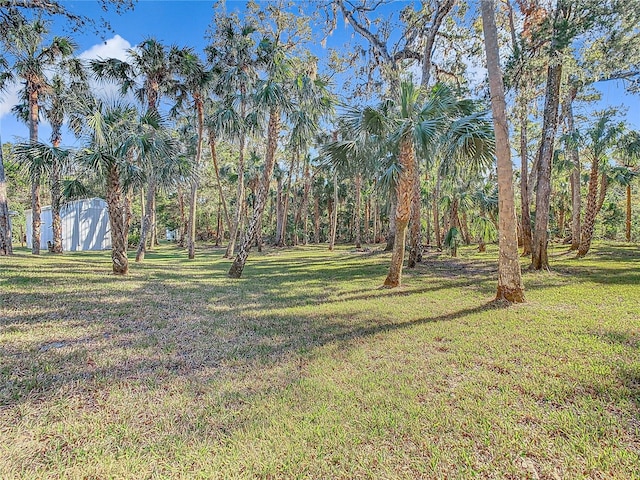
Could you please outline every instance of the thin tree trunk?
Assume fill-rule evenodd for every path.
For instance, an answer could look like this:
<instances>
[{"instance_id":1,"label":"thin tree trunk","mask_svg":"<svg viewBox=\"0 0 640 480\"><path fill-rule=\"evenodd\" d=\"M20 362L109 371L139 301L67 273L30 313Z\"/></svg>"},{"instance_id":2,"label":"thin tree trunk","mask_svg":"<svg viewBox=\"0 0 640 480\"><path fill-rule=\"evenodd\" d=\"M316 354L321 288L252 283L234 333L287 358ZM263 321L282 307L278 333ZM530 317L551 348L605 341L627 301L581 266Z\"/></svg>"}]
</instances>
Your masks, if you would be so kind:
<instances>
[{"instance_id":1,"label":"thin tree trunk","mask_svg":"<svg viewBox=\"0 0 640 480\"><path fill-rule=\"evenodd\" d=\"M308 203L309 195L311 188L311 183L309 163L309 159L306 157L303 176L304 178L304 184L303 197L301 207L301 217L303 224L303 244L307 245L309 239L308 224Z\"/></svg>"},{"instance_id":2,"label":"thin tree trunk","mask_svg":"<svg viewBox=\"0 0 640 480\"><path fill-rule=\"evenodd\" d=\"M436 242L436 246L438 250L442 250L442 235L440 227L440 222L439 203L440 193L441 177L438 171L436 174L436 182L433 194L433 220L434 234Z\"/></svg>"},{"instance_id":3,"label":"thin tree trunk","mask_svg":"<svg viewBox=\"0 0 640 480\"><path fill-rule=\"evenodd\" d=\"M127 240L126 244L128 249L128 233L130 230L131 223L133 216L132 212L133 196L133 186L129 186L124 201L124 232L126 232Z\"/></svg>"},{"instance_id":4,"label":"thin tree trunk","mask_svg":"<svg viewBox=\"0 0 640 480\"><path fill-rule=\"evenodd\" d=\"M155 182L153 178L151 178L146 193L145 204L146 202L146 208L142 208L145 212L141 227L140 236L135 261L140 262L144 260L145 255L147 248L147 238L148 238L152 228L152 220L151 216L153 209L153 193L155 190Z\"/></svg>"},{"instance_id":5,"label":"thin tree trunk","mask_svg":"<svg viewBox=\"0 0 640 480\"><path fill-rule=\"evenodd\" d=\"M286 236L288 219L290 196L291 198L291 189L293 173L297 166L298 160L298 155L297 148L292 156L287 180L286 193L284 198L283 213L280 236L280 243L276 246L284 246L286 242Z\"/></svg>"},{"instance_id":6,"label":"thin tree trunk","mask_svg":"<svg viewBox=\"0 0 640 480\"><path fill-rule=\"evenodd\" d=\"M532 237L530 207L530 193L529 195L530 186L528 180L528 138L527 127L528 121L525 107L522 110L520 116L520 145L521 167L521 178L520 182L521 206L522 252L522 256L529 256L532 252Z\"/></svg>"},{"instance_id":7,"label":"thin tree trunk","mask_svg":"<svg viewBox=\"0 0 640 480\"><path fill-rule=\"evenodd\" d=\"M390 288L395 288L401 284L407 226L411 216L412 200L414 189L415 176L417 167L413 145L411 138L401 138L399 156L399 161L401 168L396 188L397 205L395 215L396 223L395 221L396 228L393 252L389 272L384 282L384 286Z\"/></svg>"},{"instance_id":8,"label":"thin tree trunk","mask_svg":"<svg viewBox=\"0 0 640 480\"><path fill-rule=\"evenodd\" d=\"M244 202L244 137L242 137L239 152L237 173L238 173L237 183L238 182L236 194L236 206L235 213L231 229L230 230L230 237L228 246L224 256L226 258L231 258L234 254L236 240L239 232L239 228L241 223L242 209Z\"/></svg>"},{"instance_id":9,"label":"thin tree trunk","mask_svg":"<svg viewBox=\"0 0 640 480\"><path fill-rule=\"evenodd\" d=\"M410 246L411 246L408 259L408 268L415 268L416 264L422 260L422 249L421 226L421 196L420 185L419 168L416 168L413 183L410 228Z\"/></svg>"},{"instance_id":10,"label":"thin tree trunk","mask_svg":"<svg viewBox=\"0 0 640 480\"><path fill-rule=\"evenodd\" d=\"M510 302L524 302L524 287L522 281L517 241L515 205L513 186L513 175L505 101L502 74L499 62L499 51L495 21L495 6L493 0L481 0L484 37L490 88L493 118L496 140L499 210L499 248L497 300L506 300Z\"/></svg>"},{"instance_id":11,"label":"thin tree trunk","mask_svg":"<svg viewBox=\"0 0 640 480\"><path fill-rule=\"evenodd\" d=\"M397 200L397 196L396 189L392 189L390 192L389 205L389 230L387 236L387 242L384 251L394 251L394 243L397 235L396 234L397 229L396 222Z\"/></svg>"},{"instance_id":12,"label":"thin tree trunk","mask_svg":"<svg viewBox=\"0 0 640 480\"><path fill-rule=\"evenodd\" d=\"M224 216L225 226L227 231L231 231L231 223L223 190L220 177L218 162L217 157L216 140L215 133L212 128L208 128L208 136L210 151L216 177L216 182Z\"/></svg>"},{"instance_id":13,"label":"thin tree trunk","mask_svg":"<svg viewBox=\"0 0 640 480\"><path fill-rule=\"evenodd\" d=\"M196 231L196 223L197 193L199 185L199 174L202 170L202 148L204 140L204 108L202 99L198 96L194 96L194 102L196 107L197 117L197 140L195 160L196 175L192 178L191 185L191 196L189 220L189 234L187 242L188 252L188 259L195 259Z\"/></svg>"},{"instance_id":14,"label":"thin tree trunk","mask_svg":"<svg viewBox=\"0 0 640 480\"><path fill-rule=\"evenodd\" d=\"M333 250L335 245L337 234L338 207L338 192L337 175L337 171L334 171L333 182L333 190L334 194L333 201L334 206L331 218L331 227L330 231L331 233L329 243L329 250Z\"/></svg>"},{"instance_id":15,"label":"thin tree trunk","mask_svg":"<svg viewBox=\"0 0 640 480\"><path fill-rule=\"evenodd\" d=\"M41 209L40 190L41 176L40 172L34 172L31 182L32 232L32 254L36 255L40 255L40 241L41 237L40 233L41 225ZM38 93L37 88L33 87L29 93L29 125L30 141L33 145L38 142L38 128L39 116Z\"/></svg>"},{"instance_id":16,"label":"thin tree trunk","mask_svg":"<svg viewBox=\"0 0 640 480\"><path fill-rule=\"evenodd\" d=\"M149 208L150 210L151 225L150 228L149 243L148 250L152 250L156 246L158 245L157 236L157 225L156 196L156 189L155 184L152 193L152 200Z\"/></svg>"},{"instance_id":17,"label":"thin tree trunk","mask_svg":"<svg viewBox=\"0 0 640 480\"><path fill-rule=\"evenodd\" d=\"M566 122L567 130L567 136L571 139L565 143L568 152L568 156L573 166L570 178L572 205L571 244L570 250L576 250L579 248L581 232L581 187L580 183L581 177L581 169L579 153L578 149L573 138L576 132L572 104L577 94L577 87L571 84L569 92L563 106L563 114Z\"/></svg>"},{"instance_id":18,"label":"thin tree trunk","mask_svg":"<svg viewBox=\"0 0 640 480\"><path fill-rule=\"evenodd\" d=\"M542 139L538 155L538 167L536 201L536 217L532 248L532 262L530 268L534 270L549 269L547 246L548 248L548 231L551 189L551 168L558 118L559 95L562 73L562 63L557 58L551 58L551 62L548 68L543 124Z\"/></svg>"},{"instance_id":19,"label":"thin tree trunk","mask_svg":"<svg viewBox=\"0 0 640 480\"><path fill-rule=\"evenodd\" d=\"M215 245L216 247L220 246L221 231L222 227L221 228L222 222L221 202L219 199L218 206L216 224L216 240Z\"/></svg>"},{"instance_id":20,"label":"thin tree trunk","mask_svg":"<svg viewBox=\"0 0 640 480\"><path fill-rule=\"evenodd\" d=\"M357 173L355 177L355 190L356 188L355 196L356 194L355 205L356 212L355 219L355 249L362 249L362 235L361 230L362 214L361 210L362 184L362 173Z\"/></svg>"},{"instance_id":21,"label":"thin tree trunk","mask_svg":"<svg viewBox=\"0 0 640 480\"><path fill-rule=\"evenodd\" d=\"M632 215L631 192L631 185L627 183L626 190L626 227L625 231L626 235L626 241L631 243L631 223L632 223L631 219Z\"/></svg>"},{"instance_id":22,"label":"thin tree trunk","mask_svg":"<svg viewBox=\"0 0 640 480\"><path fill-rule=\"evenodd\" d=\"M178 243L179 247L184 247L185 243L186 233L188 229L187 216L186 218L185 208L184 193L182 189L178 185L178 199L180 215L180 237ZM144 198L142 202L144 205Z\"/></svg>"},{"instance_id":23,"label":"thin tree trunk","mask_svg":"<svg viewBox=\"0 0 640 480\"><path fill-rule=\"evenodd\" d=\"M276 228L274 246L282 246L282 227L284 214L283 201L283 186L282 177L283 176L279 175L276 180L277 184L276 197Z\"/></svg>"},{"instance_id":24,"label":"thin tree trunk","mask_svg":"<svg viewBox=\"0 0 640 480\"><path fill-rule=\"evenodd\" d=\"M6 179L4 167L4 162L2 150L2 143L0 139L0 255L12 255L13 253L9 212L7 196L7 192Z\"/></svg>"},{"instance_id":25,"label":"thin tree trunk","mask_svg":"<svg viewBox=\"0 0 640 480\"><path fill-rule=\"evenodd\" d=\"M117 165L111 165L107 175L107 193L106 193L111 231L112 245L112 265L113 273L119 275L124 275L128 273L127 242L127 233L124 228L124 214L121 196L121 191L119 173Z\"/></svg>"},{"instance_id":26,"label":"thin tree trunk","mask_svg":"<svg viewBox=\"0 0 640 480\"><path fill-rule=\"evenodd\" d=\"M314 240L315 244L320 244L320 215L319 200L317 195L314 200Z\"/></svg>"},{"instance_id":27,"label":"thin tree trunk","mask_svg":"<svg viewBox=\"0 0 640 480\"><path fill-rule=\"evenodd\" d=\"M262 216L267 199L269 190L269 186L273 171L275 160L275 155L280 127L280 113L279 109L272 107L270 111L267 135L268 140L265 158L265 162L262 179L258 186L254 207L254 211L238 254L228 273L229 277L234 278L240 278L248 257L253 239Z\"/></svg>"}]
</instances>

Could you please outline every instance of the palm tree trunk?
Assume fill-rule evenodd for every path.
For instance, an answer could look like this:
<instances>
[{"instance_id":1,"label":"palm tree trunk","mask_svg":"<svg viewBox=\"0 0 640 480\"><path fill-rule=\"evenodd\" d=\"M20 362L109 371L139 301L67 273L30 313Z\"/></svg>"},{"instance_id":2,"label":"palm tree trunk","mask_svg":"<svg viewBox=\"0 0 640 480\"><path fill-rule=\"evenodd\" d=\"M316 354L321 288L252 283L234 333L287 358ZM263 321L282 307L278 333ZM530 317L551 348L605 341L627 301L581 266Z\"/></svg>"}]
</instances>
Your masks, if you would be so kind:
<instances>
[{"instance_id":1,"label":"palm tree trunk","mask_svg":"<svg viewBox=\"0 0 640 480\"><path fill-rule=\"evenodd\" d=\"M308 202L311 185L309 162L308 157L305 161L304 174L304 185L303 196L301 205L300 209L301 213L301 218L303 225L303 245L307 245L309 239L308 234Z\"/></svg>"},{"instance_id":2,"label":"palm tree trunk","mask_svg":"<svg viewBox=\"0 0 640 480\"><path fill-rule=\"evenodd\" d=\"M407 226L411 215L412 200L414 189L415 176L417 168L414 149L411 138L405 138L401 139L400 145L399 160L401 168L396 188L397 205L395 215L395 223L396 229L393 249L391 263L388 275L384 282L384 286L390 288L395 288L401 284Z\"/></svg>"},{"instance_id":3,"label":"palm tree trunk","mask_svg":"<svg viewBox=\"0 0 640 480\"><path fill-rule=\"evenodd\" d=\"M198 173L191 180L191 196L189 220L189 227L187 244L188 250L188 259L195 259L196 229L197 194L199 183L198 178ZM194 96L194 102L196 107L197 117L197 140L195 160L195 166L197 173L201 171L202 152L202 148L204 140L204 109L202 99L198 96Z\"/></svg>"},{"instance_id":4,"label":"palm tree trunk","mask_svg":"<svg viewBox=\"0 0 640 480\"><path fill-rule=\"evenodd\" d=\"M227 231L231 231L231 223L230 218L228 212L226 201L222 188L217 158L217 154L215 133L212 128L208 128L208 135L210 151L216 177L216 182L224 216L225 226Z\"/></svg>"},{"instance_id":5,"label":"palm tree trunk","mask_svg":"<svg viewBox=\"0 0 640 480\"><path fill-rule=\"evenodd\" d=\"M499 213L499 247L497 300L503 300L520 303L525 301L518 250L512 166L503 82L499 61L499 51L495 21L495 6L493 0L481 0L484 36L487 61L493 118L496 140Z\"/></svg>"},{"instance_id":6,"label":"palm tree trunk","mask_svg":"<svg viewBox=\"0 0 640 480\"><path fill-rule=\"evenodd\" d=\"M241 221L242 211L242 207L244 203L244 171L245 167L244 162L244 136L242 136L240 141L237 172L238 174L237 182L238 182L236 194L236 207L233 222L230 231L230 239L225 253L224 258L231 258L234 254L235 247Z\"/></svg>"},{"instance_id":7,"label":"palm tree trunk","mask_svg":"<svg viewBox=\"0 0 640 480\"><path fill-rule=\"evenodd\" d=\"M151 194L152 194L150 207L148 206L151 222L149 234L149 239L148 250L152 250L156 246L158 245L157 236L157 224L156 217L157 219L156 202L156 189L155 184Z\"/></svg>"},{"instance_id":8,"label":"palm tree trunk","mask_svg":"<svg viewBox=\"0 0 640 480\"><path fill-rule=\"evenodd\" d=\"M631 185L630 183L626 185L626 230L625 228L626 240L627 242L631 242L631 219L632 215L631 194Z\"/></svg>"},{"instance_id":9,"label":"palm tree trunk","mask_svg":"<svg viewBox=\"0 0 640 480\"><path fill-rule=\"evenodd\" d=\"M261 219L268 196L269 186L273 172L275 161L275 156L280 128L280 112L278 108L272 107L270 111L267 135L267 146L262 180L258 185L254 206L254 211L238 254L227 275L232 278L240 278L248 257L253 239Z\"/></svg>"},{"instance_id":10,"label":"palm tree trunk","mask_svg":"<svg viewBox=\"0 0 640 480\"><path fill-rule=\"evenodd\" d=\"M389 229L387 237L387 243L384 251L394 251L394 244L396 237L397 227L396 222L397 200L397 195L396 188L390 192L389 217Z\"/></svg>"},{"instance_id":11,"label":"palm tree trunk","mask_svg":"<svg viewBox=\"0 0 640 480\"><path fill-rule=\"evenodd\" d=\"M355 177L355 186L356 192L355 207L356 211L355 220L355 248L359 249L362 248L362 237L361 228L362 214L361 210L362 184L362 173L357 173Z\"/></svg>"},{"instance_id":12,"label":"palm tree trunk","mask_svg":"<svg viewBox=\"0 0 640 480\"><path fill-rule=\"evenodd\" d=\"M124 213L121 198L121 188L118 168L115 164L110 166L107 175L107 187L106 198L108 206L112 243L112 263L113 273L119 275L124 275L128 273L127 242L127 233L124 227Z\"/></svg>"},{"instance_id":13,"label":"palm tree trunk","mask_svg":"<svg viewBox=\"0 0 640 480\"><path fill-rule=\"evenodd\" d=\"M31 192L32 226L32 254L36 255L40 255L40 245L41 211L40 188L41 176L39 172L35 172L32 177ZM37 87L33 87L30 82L27 82L27 87L31 86L29 93L29 130L31 143L37 143L38 139L39 107L38 102L38 94Z\"/></svg>"},{"instance_id":14,"label":"palm tree trunk","mask_svg":"<svg viewBox=\"0 0 640 480\"><path fill-rule=\"evenodd\" d=\"M580 186L581 172L579 153L574 141L568 141L566 144L569 158L573 166L570 176L571 193L572 203L571 244L570 250L576 250L579 248L581 232L581 190ZM563 106L563 112L567 127L567 134L571 139L576 133L572 104L577 94L577 87L571 84L569 92Z\"/></svg>"},{"instance_id":15,"label":"palm tree trunk","mask_svg":"<svg viewBox=\"0 0 640 480\"><path fill-rule=\"evenodd\" d=\"M415 173L415 177L413 183L411 213L410 244L411 246L408 259L408 268L415 268L416 264L422 260L422 249L421 226L421 196L419 170L417 167Z\"/></svg>"},{"instance_id":16,"label":"palm tree trunk","mask_svg":"<svg viewBox=\"0 0 640 480\"><path fill-rule=\"evenodd\" d=\"M286 194L284 198L283 215L280 236L280 246L284 246L286 242L286 237L288 218L289 207L291 192L292 179L294 171L297 167L298 159L298 154L297 149L292 155L287 181Z\"/></svg>"},{"instance_id":17,"label":"palm tree trunk","mask_svg":"<svg viewBox=\"0 0 640 480\"><path fill-rule=\"evenodd\" d=\"M185 247L185 241L186 233L188 229L187 216L186 218L185 207L184 192L180 186L178 186L178 200L180 216L180 237L178 243L180 247ZM144 198L142 202L144 205Z\"/></svg>"},{"instance_id":18,"label":"palm tree trunk","mask_svg":"<svg viewBox=\"0 0 640 480\"><path fill-rule=\"evenodd\" d=\"M597 158L593 158L590 173L588 191L586 201L586 210L580 238L580 243L577 254L580 257L586 255L589 251L594 229L595 221L598 210L599 168L599 163Z\"/></svg>"},{"instance_id":19,"label":"palm tree trunk","mask_svg":"<svg viewBox=\"0 0 640 480\"><path fill-rule=\"evenodd\" d=\"M276 225L275 240L274 242L275 246L282 246L282 227L284 214L283 203L283 192L282 177L283 176L279 175L276 180L277 181L276 202Z\"/></svg>"},{"instance_id":20,"label":"palm tree trunk","mask_svg":"<svg viewBox=\"0 0 640 480\"><path fill-rule=\"evenodd\" d=\"M147 208L143 208L145 214L141 226L140 236L135 261L140 262L144 260L145 255L147 248L147 239L149 236L152 226L152 220L151 216L153 209L153 193L155 190L155 182L153 178L151 178L146 193L145 203Z\"/></svg>"},{"instance_id":21,"label":"palm tree trunk","mask_svg":"<svg viewBox=\"0 0 640 480\"><path fill-rule=\"evenodd\" d=\"M11 234L9 210L8 205L6 179L4 167L4 162L2 150L2 143L0 139L0 255L12 255L13 251Z\"/></svg>"},{"instance_id":22,"label":"palm tree trunk","mask_svg":"<svg viewBox=\"0 0 640 480\"><path fill-rule=\"evenodd\" d=\"M53 161L51 176L51 184L50 188L51 198L52 224L53 238L53 243L52 252L59 254L63 253L62 236L62 225L60 212L61 206L61 167L59 161L54 158ZM54 147L58 148L55 144Z\"/></svg>"},{"instance_id":23,"label":"palm tree trunk","mask_svg":"<svg viewBox=\"0 0 640 480\"><path fill-rule=\"evenodd\" d=\"M338 207L338 190L337 175L337 171L334 171L333 182L333 189L334 193L333 202L334 206L331 219L331 233L329 245L329 250L333 250L335 245L337 234Z\"/></svg>"}]
</instances>

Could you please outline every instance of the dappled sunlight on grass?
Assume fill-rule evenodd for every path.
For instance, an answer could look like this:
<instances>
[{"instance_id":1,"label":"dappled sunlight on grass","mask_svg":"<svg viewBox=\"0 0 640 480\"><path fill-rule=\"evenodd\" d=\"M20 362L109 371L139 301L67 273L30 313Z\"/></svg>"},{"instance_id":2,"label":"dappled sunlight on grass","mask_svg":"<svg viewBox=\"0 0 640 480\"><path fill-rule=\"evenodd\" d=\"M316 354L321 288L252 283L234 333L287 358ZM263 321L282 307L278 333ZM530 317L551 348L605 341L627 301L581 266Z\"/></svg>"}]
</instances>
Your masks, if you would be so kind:
<instances>
[{"instance_id":1,"label":"dappled sunlight on grass","mask_svg":"<svg viewBox=\"0 0 640 480\"><path fill-rule=\"evenodd\" d=\"M484 255L463 247L456 259L428 250L423 263L405 273L402 288L380 289L391 256L380 252L357 253L342 247L331 253L323 245L269 250L251 256L241 280L227 279L230 260L222 258L223 249L200 247L193 262L172 245L149 252L143 264L132 263L129 278L111 276L109 251L33 257L23 252L3 262L0 289L0 418L0 478L80 477L313 478L489 478L554 478L632 478L639 476L640 308L639 251L631 246L596 245L592 256L577 260L557 247L552 250L552 272L524 273L528 303L513 306L495 305L496 247Z\"/></svg>"}]
</instances>

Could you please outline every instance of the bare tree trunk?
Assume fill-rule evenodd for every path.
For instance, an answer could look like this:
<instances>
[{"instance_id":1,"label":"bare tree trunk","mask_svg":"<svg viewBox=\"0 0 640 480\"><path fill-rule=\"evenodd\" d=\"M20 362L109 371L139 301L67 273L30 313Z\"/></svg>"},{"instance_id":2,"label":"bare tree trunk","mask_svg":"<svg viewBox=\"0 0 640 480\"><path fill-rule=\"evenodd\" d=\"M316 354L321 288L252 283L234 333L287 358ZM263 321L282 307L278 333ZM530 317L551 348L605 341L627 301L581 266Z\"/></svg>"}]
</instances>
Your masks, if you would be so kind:
<instances>
[{"instance_id":1,"label":"bare tree trunk","mask_svg":"<svg viewBox=\"0 0 640 480\"><path fill-rule=\"evenodd\" d=\"M1 139L0 142L0 255L12 255L13 253L9 212L7 196L6 178L5 173Z\"/></svg>"},{"instance_id":2,"label":"bare tree trunk","mask_svg":"<svg viewBox=\"0 0 640 480\"><path fill-rule=\"evenodd\" d=\"M626 188L626 222L625 237L627 242L631 242L631 226L632 222L631 219L632 215L631 200L631 185L627 183Z\"/></svg>"},{"instance_id":3,"label":"bare tree trunk","mask_svg":"<svg viewBox=\"0 0 640 480\"><path fill-rule=\"evenodd\" d=\"M283 212L281 227L280 237L280 241L276 246L284 246L286 243L286 236L288 219L290 196L291 198L291 189L293 173L297 166L298 160L298 153L296 149L292 156L287 180L286 193L284 197Z\"/></svg>"},{"instance_id":4,"label":"bare tree trunk","mask_svg":"<svg viewBox=\"0 0 640 480\"><path fill-rule=\"evenodd\" d=\"M151 178L147 189L145 202L146 204L146 208L144 208L145 214L141 225L140 238L137 249L135 261L140 262L144 260L145 255L147 248L147 238L148 238L152 228L152 219L151 217L153 209L152 207L153 203L153 193L155 190L155 181Z\"/></svg>"},{"instance_id":5,"label":"bare tree trunk","mask_svg":"<svg viewBox=\"0 0 640 480\"><path fill-rule=\"evenodd\" d=\"M158 244L157 237L156 204L156 190L155 185L152 192L151 203L149 208L150 210L150 216L151 220L148 250L152 250Z\"/></svg>"},{"instance_id":6,"label":"bare tree trunk","mask_svg":"<svg viewBox=\"0 0 640 480\"><path fill-rule=\"evenodd\" d=\"M481 0L483 27L491 96L491 100L496 141L499 207L499 248L497 300L505 300L519 303L525 301L517 243L516 220L513 184L513 176L507 119L502 75L499 62L499 51L495 21L495 6L493 0Z\"/></svg>"},{"instance_id":7,"label":"bare tree trunk","mask_svg":"<svg viewBox=\"0 0 640 480\"><path fill-rule=\"evenodd\" d=\"M208 130L208 136L210 151L216 177L216 182L224 216L225 226L227 231L231 231L231 223L230 218L228 212L226 201L223 191L220 176L218 163L217 158L216 142L215 133L210 127Z\"/></svg>"},{"instance_id":8,"label":"bare tree trunk","mask_svg":"<svg viewBox=\"0 0 640 480\"><path fill-rule=\"evenodd\" d=\"M404 137L400 142L399 162L402 168L401 168L396 188L397 205L395 214L396 220L396 228L393 252L389 272L384 282L384 286L390 288L395 288L401 284L407 226L411 216L412 200L414 189L415 175L417 167L413 145L411 138Z\"/></svg>"},{"instance_id":9,"label":"bare tree trunk","mask_svg":"<svg viewBox=\"0 0 640 480\"><path fill-rule=\"evenodd\" d=\"M230 232L230 237L228 246L224 256L226 258L231 258L234 254L236 239L238 235L239 229L241 223L242 209L244 202L244 137L241 142L239 153L237 170L238 174L237 182L238 182L236 194L236 207L235 214Z\"/></svg>"},{"instance_id":10,"label":"bare tree trunk","mask_svg":"<svg viewBox=\"0 0 640 480\"><path fill-rule=\"evenodd\" d=\"M523 107L520 116L520 145L521 167L521 178L520 182L521 206L522 249L522 256L529 256L532 252L532 236L530 210L530 186L528 180L528 149L527 118L526 109Z\"/></svg>"},{"instance_id":11,"label":"bare tree trunk","mask_svg":"<svg viewBox=\"0 0 640 480\"><path fill-rule=\"evenodd\" d=\"M422 260L422 249L421 226L421 198L420 183L419 168L416 168L413 184L410 227L410 246L411 246L408 259L408 268L415 268L416 264Z\"/></svg>"},{"instance_id":12,"label":"bare tree trunk","mask_svg":"<svg viewBox=\"0 0 640 480\"><path fill-rule=\"evenodd\" d=\"M436 242L436 246L438 250L442 250L442 235L440 227L440 222L439 203L440 193L441 177L438 171L436 174L436 182L433 194L433 218L434 234Z\"/></svg>"},{"instance_id":13,"label":"bare tree trunk","mask_svg":"<svg viewBox=\"0 0 640 480\"><path fill-rule=\"evenodd\" d=\"M184 193L182 189L178 185L178 199L180 215L180 237L178 243L179 247L184 247L185 243L186 233L188 229L188 224L185 209ZM142 202L144 205L144 198Z\"/></svg>"},{"instance_id":14,"label":"bare tree trunk","mask_svg":"<svg viewBox=\"0 0 640 480\"><path fill-rule=\"evenodd\" d=\"M268 139L262 180L258 185L254 206L254 211L238 254L227 275L232 278L240 278L250 251L252 241L262 216L268 195L270 182L273 172L275 161L275 155L280 127L280 110L273 106L270 111L267 138Z\"/></svg>"},{"instance_id":15,"label":"bare tree trunk","mask_svg":"<svg viewBox=\"0 0 640 480\"><path fill-rule=\"evenodd\" d=\"M282 227L284 214L283 201L283 187L282 176L279 174L276 180L277 184L276 197L276 226L274 246L282 246L283 241L282 238Z\"/></svg>"},{"instance_id":16,"label":"bare tree trunk","mask_svg":"<svg viewBox=\"0 0 640 480\"><path fill-rule=\"evenodd\" d=\"M301 216L303 224L303 244L307 245L309 239L308 224L308 204L309 194L311 187L311 181L310 174L309 161L307 157L305 160L304 175L304 184L303 197L301 207Z\"/></svg>"},{"instance_id":17,"label":"bare tree trunk","mask_svg":"<svg viewBox=\"0 0 640 480\"><path fill-rule=\"evenodd\" d=\"M333 204L333 210L331 218L331 223L329 245L329 250L333 250L334 248L337 235L338 204L338 192L337 175L337 171L334 171L333 182L334 191Z\"/></svg>"},{"instance_id":18,"label":"bare tree trunk","mask_svg":"<svg viewBox=\"0 0 640 480\"><path fill-rule=\"evenodd\" d=\"M577 86L571 85L566 99L563 105L563 113L566 123L568 140L565 144L568 152L568 156L573 165L573 167L570 178L572 205L571 244L570 250L576 250L579 248L581 232L581 169L579 153L574 137L576 132L572 104L577 94Z\"/></svg>"},{"instance_id":19,"label":"bare tree trunk","mask_svg":"<svg viewBox=\"0 0 640 480\"><path fill-rule=\"evenodd\" d=\"M36 255L40 255L40 243L41 237L40 233L41 225L41 204L40 193L41 173L38 171L32 175L31 182L31 199L32 221L32 254ZM38 92L37 88L33 88L28 92L29 98L29 127L30 141L33 145L38 142L39 109L38 98Z\"/></svg>"},{"instance_id":20,"label":"bare tree trunk","mask_svg":"<svg viewBox=\"0 0 640 480\"><path fill-rule=\"evenodd\" d=\"M545 101L543 124L543 136L538 155L538 169L536 199L536 217L532 248L532 262L530 268L534 270L549 269L547 248L548 244L548 231L551 189L551 168L558 118L559 93L562 74L562 64L559 59L552 58L549 64Z\"/></svg>"},{"instance_id":21,"label":"bare tree trunk","mask_svg":"<svg viewBox=\"0 0 640 480\"><path fill-rule=\"evenodd\" d=\"M315 244L320 244L320 214L319 201L318 197L315 197L314 202L314 240Z\"/></svg>"},{"instance_id":22,"label":"bare tree trunk","mask_svg":"<svg viewBox=\"0 0 640 480\"><path fill-rule=\"evenodd\" d=\"M355 220L355 249L362 249L362 241L361 226L362 218L361 205L362 177L362 173L357 173L355 177L355 187L356 191L355 206L356 211Z\"/></svg>"}]
</instances>

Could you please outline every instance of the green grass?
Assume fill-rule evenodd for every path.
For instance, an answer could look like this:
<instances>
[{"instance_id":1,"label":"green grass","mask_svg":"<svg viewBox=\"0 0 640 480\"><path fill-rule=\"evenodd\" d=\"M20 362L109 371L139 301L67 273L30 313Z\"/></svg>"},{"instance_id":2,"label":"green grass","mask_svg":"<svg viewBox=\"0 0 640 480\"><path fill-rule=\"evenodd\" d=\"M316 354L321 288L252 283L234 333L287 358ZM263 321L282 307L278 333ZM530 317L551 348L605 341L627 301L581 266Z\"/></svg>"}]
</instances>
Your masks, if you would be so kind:
<instances>
[{"instance_id":1,"label":"green grass","mask_svg":"<svg viewBox=\"0 0 640 480\"><path fill-rule=\"evenodd\" d=\"M167 245L148 254L144 264L134 264L127 279L111 276L109 252L32 256L23 250L0 264L0 478L388 478L572 478L640 478L640 251L633 245L598 245L586 259L577 260L559 248L552 251L552 273L525 273L527 304L506 307L491 304L496 287L495 250L484 256L463 248L458 260L431 252L417 269L405 273L403 288L393 290L379 289L389 263L389 255L309 247L252 254L242 280L226 278L230 262L221 258L222 250L202 248L194 261Z\"/></svg>"}]
</instances>

